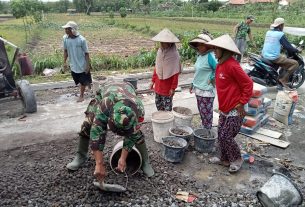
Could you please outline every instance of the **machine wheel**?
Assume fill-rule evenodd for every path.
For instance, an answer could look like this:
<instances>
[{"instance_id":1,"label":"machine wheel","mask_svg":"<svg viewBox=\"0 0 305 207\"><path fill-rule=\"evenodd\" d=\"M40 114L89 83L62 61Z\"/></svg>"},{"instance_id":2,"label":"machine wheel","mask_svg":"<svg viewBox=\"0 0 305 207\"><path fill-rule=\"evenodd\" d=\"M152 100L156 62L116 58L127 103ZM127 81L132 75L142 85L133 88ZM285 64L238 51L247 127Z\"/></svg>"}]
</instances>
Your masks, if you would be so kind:
<instances>
[{"instance_id":1,"label":"machine wheel","mask_svg":"<svg viewBox=\"0 0 305 207\"><path fill-rule=\"evenodd\" d=\"M293 78L292 82L291 87L296 89L298 88L304 83L305 79L305 73L303 69L297 76Z\"/></svg>"},{"instance_id":2,"label":"machine wheel","mask_svg":"<svg viewBox=\"0 0 305 207\"><path fill-rule=\"evenodd\" d=\"M17 82L17 87L18 91L23 103L25 110L26 113L33 113L37 111L37 106L35 94L33 90L30 86L29 82L26 80L21 80Z\"/></svg>"}]
</instances>

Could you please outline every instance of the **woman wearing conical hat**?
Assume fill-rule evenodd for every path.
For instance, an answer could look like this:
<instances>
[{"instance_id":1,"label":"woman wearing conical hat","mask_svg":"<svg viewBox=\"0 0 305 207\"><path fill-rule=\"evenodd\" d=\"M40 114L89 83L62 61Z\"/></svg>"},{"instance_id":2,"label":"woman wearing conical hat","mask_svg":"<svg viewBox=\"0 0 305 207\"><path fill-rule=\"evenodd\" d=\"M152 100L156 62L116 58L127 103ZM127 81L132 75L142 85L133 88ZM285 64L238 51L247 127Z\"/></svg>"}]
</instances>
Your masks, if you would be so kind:
<instances>
[{"instance_id":1,"label":"woman wearing conical hat","mask_svg":"<svg viewBox=\"0 0 305 207\"><path fill-rule=\"evenodd\" d=\"M176 43L180 42L178 38L169 30L165 28L158 34L152 38L153 41L160 42L160 47L157 52L155 67L151 82L150 88L155 90L155 100L156 106L158 111L162 110L165 111L172 111L172 100L176 89L178 85L178 78L180 71L181 73L181 68L180 57L175 44Z\"/></svg>"},{"instance_id":2,"label":"woman wearing conical hat","mask_svg":"<svg viewBox=\"0 0 305 207\"><path fill-rule=\"evenodd\" d=\"M218 60L218 64L216 68L215 78L216 82L216 88L218 97L220 116L219 115L218 134L218 140L221 154L219 159L215 157L210 159L211 162L217 162L229 167L229 172L233 173L238 171L241 167L243 162L238 144L237 143L234 138L239 133L245 113L244 105L247 103L252 95L253 89L253 82L243 70L240 65L232 56L240 53L233 40L229 35L223 35L207 43L207 45L213 46L215 49L215 55Z\"/></svg>"},{"instance_id":3,"label":"woman wearing conical hat","mask_svg":"<svg viewBox=\"0 0 305 207\"><path fill-rule=\"evenodd\" d=\"M196 96L198 109L200 114L202 123L202 127L209 130L212 128L213 116L213 106L215 95L215 71L217 62L214 54L210 47L205 44L212 40L210 33L204 32L189 42L190 46L197 51L198 55L194 66L195 70L194 78L190 89L190 93L194 92Z\"/></svg>"}]
</instances>

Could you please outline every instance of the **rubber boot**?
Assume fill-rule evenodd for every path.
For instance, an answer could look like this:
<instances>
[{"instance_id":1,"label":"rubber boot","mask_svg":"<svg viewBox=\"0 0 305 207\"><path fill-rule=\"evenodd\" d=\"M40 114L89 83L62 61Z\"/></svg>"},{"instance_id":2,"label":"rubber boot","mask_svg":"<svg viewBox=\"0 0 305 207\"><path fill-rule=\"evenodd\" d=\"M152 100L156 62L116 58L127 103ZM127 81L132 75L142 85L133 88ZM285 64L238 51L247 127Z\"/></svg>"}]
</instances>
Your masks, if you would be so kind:
<instances>
[{"instance_id":1,"label":"rubber boot","mask_svg":"<svg viewBox=\"0 0 305 207\"><path fill-rule=\"evenodd\" d=\"M78 147L78 150L76 155L72 162L69 163L65 166L70 170L77 171L80 167L84 165L84 164L88 159L88 154L89 142L89 138L84 137L80 136Z\"/></svg>"},{"instance_id":2,"label":"rubber boot","mask_svg":"<svg viewBox=\"0 0 305 207\"><path fill-rule=\"evenodd\" d=\"M154 175L154 171L150 163L147 149L145 142L144 142L140 144L136 144L136 148L138 149L141 154L142 158L142 167L141 167L144 173L147 177L152 177Z\"/></svg>"}]
</instances>

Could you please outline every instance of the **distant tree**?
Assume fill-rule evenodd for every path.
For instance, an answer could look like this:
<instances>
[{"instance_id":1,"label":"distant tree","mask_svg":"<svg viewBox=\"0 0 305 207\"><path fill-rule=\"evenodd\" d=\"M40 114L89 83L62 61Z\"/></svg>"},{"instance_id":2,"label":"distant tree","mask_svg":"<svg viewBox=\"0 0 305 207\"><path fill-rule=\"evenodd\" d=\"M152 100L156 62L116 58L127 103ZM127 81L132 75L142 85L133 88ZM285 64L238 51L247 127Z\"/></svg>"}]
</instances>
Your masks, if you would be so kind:
<instances>
[{"instance_id":1,"label":"distant tree","mask_svg":"<svg viewBox=\"0 0 305 207\"><path fill-rule=\"evenodd\" d=\"M26 38L26 43L28 40L28 32L30 35L31 30L31 26L33 23L37 23L42 21L42 13L44 9L44 5L40 1L36 0L11 0L10 5L11 11L14 17L18 19L22 17Z\"/></svg>"},{"instance_id":2,"label":"distant tree","mask_svg":"<svg viewBox=\"0 0 305 207\"><path fill-rule=\"evenodd\" d=\"M218 11L219 9L222 5L222 3L216 0L212 1L207 4L207 9L214 12Z\"/></svg>"},{"instance_id":3,"label":"distant tree","mask_svg":"<svg viewBox=\"0 0 305 207\"><path fill-rule=\"evenodd\" d=\"M84 12L88 15L90 15L90 10L93 4L93 0L85 0L86 12Z\"/></svg>"},{"instance_id":4,"label":"distant tree","mask_svg":"<svg viewBox=\"0 0 305 207\"><path fill-rule=\"evenodd\" d=\"M121 7L119 11L120 12L120 16L123 18L125 18L127 15L127 9L125 7Z\"/></svg>"},{"instance_id":5,"label":"distant tree","mask_svg":"<svg viewBox=\"0 0 305 207\"><path fill-rule=\"evenodd\" d=\"M150 2L150 0L143 0L143 3L144 5L148 5Z\"/></svg>"},{"instance_id":6,"label":"distant tree","mask_svg":"<svg viewBox=\"0 0 305 207\"><path fill-rule=\"evenodd\" d=\"M61 0L57 2L56 3L55 1L58 12L63 13L67 12L67 11L69 8L69 0Z\"/></svg>"}]
</instances>

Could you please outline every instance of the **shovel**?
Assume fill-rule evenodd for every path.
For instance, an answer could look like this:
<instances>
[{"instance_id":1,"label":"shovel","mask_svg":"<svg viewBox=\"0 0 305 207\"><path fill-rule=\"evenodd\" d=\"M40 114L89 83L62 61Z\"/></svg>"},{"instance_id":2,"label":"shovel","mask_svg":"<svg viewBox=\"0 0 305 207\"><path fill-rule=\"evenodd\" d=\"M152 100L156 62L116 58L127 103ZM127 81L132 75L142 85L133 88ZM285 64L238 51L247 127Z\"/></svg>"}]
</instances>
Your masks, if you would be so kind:
<instances>
[{"instance_id":1,"label":"shovel","mask_svg":"<svg viewBox=\"0 0 305 207\"><path fill-rule=\"evenodd\" d=\"M115 184L109 184L102 182L93 182L94 186L95 186L101 190L103 191L110 192L115 192L119 193L124 192L127 190L128 180L128 176L126 172L125 173L124 171L126 180L125 187L121 185Z\"/></svg>"},{"instance_id":2,"label":"shovel","mask_svg":"<svg viewBox=\"0 0 305 207\"><path fill-rule=\"evenodd\" d=\"M127 189L126 188L120 185L116 184L109 184L102 182L103 183L97 182L93 182L94 186L98 187L100 190L110 192L118 192L116 193L125 192Z\"/></svg>"}]
</instances>

